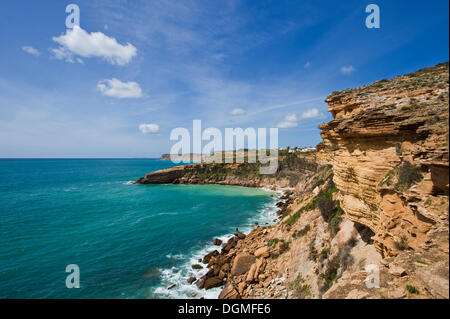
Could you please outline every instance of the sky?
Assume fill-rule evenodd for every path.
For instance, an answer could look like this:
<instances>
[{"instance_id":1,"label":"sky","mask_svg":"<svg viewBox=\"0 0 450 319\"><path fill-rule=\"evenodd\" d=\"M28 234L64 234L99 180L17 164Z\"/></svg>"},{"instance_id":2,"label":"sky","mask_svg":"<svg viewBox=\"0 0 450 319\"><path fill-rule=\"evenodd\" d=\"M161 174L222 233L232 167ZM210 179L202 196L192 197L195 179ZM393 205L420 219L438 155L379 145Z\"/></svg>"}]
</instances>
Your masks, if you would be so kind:
<instances>
[{"instance_id":1,"label":"sky","mask_svg":"<svg viewBox=\"0 0 450 319\"><path fill-rule=\"evenodd\" d=\"M208 0L158 1L139 0L39 1L5 0L0 3L0 158L99 158L156 157L169 151L174 142L169 139L172 129L182 126L192 131L192 120L202 119L202 127L233 128L279 128L279 146L314 146L321 141L318 125L332 119L324 100L333 91L365 85L380 79L393 77L447 61L449 52L449 0L417 1L365 0L221 1ZM372 2L380 7L380 28L367 28L365 8ZM80 12L80 27L66 29L66 6L72 3L78 5Z\"/></svg>"}]
</instances>

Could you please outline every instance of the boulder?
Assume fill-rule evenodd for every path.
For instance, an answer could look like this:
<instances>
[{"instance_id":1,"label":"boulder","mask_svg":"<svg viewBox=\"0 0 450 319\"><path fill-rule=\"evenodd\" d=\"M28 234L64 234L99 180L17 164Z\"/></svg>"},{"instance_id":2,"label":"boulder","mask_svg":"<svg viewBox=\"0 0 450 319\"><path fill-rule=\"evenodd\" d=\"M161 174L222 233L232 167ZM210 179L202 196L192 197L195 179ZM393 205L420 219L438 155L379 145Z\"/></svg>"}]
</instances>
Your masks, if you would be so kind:
<instances>
[{"instance_id":1,"label":"boulder","mask_svg":"<svg viewBox=\"0 0 450 319\"><path fill-rule=\"evenodd\" d=\"M170 284L167 288L167 289L171 289L175 287L177 285L173 283L174 284Z\"/></svg>"},{"instance_id":2,"label":"boulder","mask_svg":"<svg viewBox=\"0 0 450 319\"><path fill-rule=\"evenodd\" d=\"M256 257L260 257L260 256L265 258L269 257L269 250L267 246L263 246L265 247L262 247L258 249L254 252L254 256Z\"/></svg>"},{"instance_id":3,"label":"boulder","mask_svg":"<svg viewBox=\"0 0 450 319\"><path fill-rule=\"evenodd\" d=\"M191 284L197 279L194 277L189 277L187 280L188 283Z\"/></svg>"},{"instance_id":4,"label":"boulder","mask_svg":"<svg viewBox=\"0 0 450 319\"><path fill-rule=\"evenodd\" d=\"M221 271L226 272L228 272L230 269L230 264L228 263L226 263L222 265L221 270Z\"/></svg>"},{"instance_id":5,"label":"boulder","mask_svg":"<svg viewBox=\"0 0 450 319\"><path fill-rule=\"evenodd\" d=\"M218 275L220 271L220 267L218 265L214 265L212 268L214 272L214 276L217 276Z\"/></svg>"},{"instance_id":6,"label":"boulder","mask_svg":"<svg viewBox=\"0 0 450 319\"><path fill-rule=\"evenodd\" d=\"M398 299L405 298L407 295L403 287L399 287L393 290L388 292L388 295L390 299Z\"/></svg>"},{"instance_id":7,"label":"boulder","mask_svg":"<svg viewBox=\"0 0 450 319\"><path fill-rule=\"evenodd\" d=\"M222 246L222 252L228 253L226 252L228 252L233 248L235 247L238 241L238 238L236 237L231 237L227 242L227 243Z\"/></svg>"},{"instance_id":8,"label":"boulder","mask_svg":"<svg viewBox=\"0 0 450 319\"><path fill-rule=\"evenodd\" d=\"M246 235L240 232L235 232L234 235L240 239L245 239Z\"/></svg>"},{"instance_id":9,"label":"boulder","mask_svg":"<svg viewBox=\"0 0 450 319\"><path fill-rule=\"evenodd\" d=\"M247 274L246 281L247 283L251 283L253 280L255 276L256 264L257 263L253 263L250 268Z\"/></svg>"},{"instance_id":10,"label":"boulder","mask_svg":"<svg viewBox=\"0 0 450 319\"><path fill-rule=\"evenodd\" d=\"M256 257L251 255L245 254L241 254L237 255L234 260L233 265L231 269L231 274L232 276L239 275L245 273L249 271L251 266L255 263L256 259Z\"/></svg>"},{"instance_id":11,"label":"boulder","mask_svg":"<svg viewBox=\"0 0 450 319\"><path fill-rule=\"evenodd\" d=\"M213 251L204 256L202 262L206 264L208 264L211 258L211 257L219 255L219 252L216 250Z\"/></svg>"},{"instance_id":12,"label":"boulder","mask_svg":"<svg viewBox=\"0 0 450 319\"><path fill-rule=\"evenodd\" d=\"M228 283L224 288L219 295L218 299L240 299L240 295L239 294L231 283Z\"/></svg>"},{"instance_id":13,"label":"boulder","mask_svg":"<svg viewBox=\"0 0 450 319\"><path fill-rule=\"evenodd\" d=\"M346 299L364 299L368 297L370 295L367 292L358 290L359 289L352 289L345 298Z\"/></svg>"},{"instance_id":14,"label":"boulder","mask_svg":"<svg viewBox=\"0 0 450 319\"><path fill-rule=\"evenodd\" d=\"M204 283L204 289L208 290L209 289L223 285L223 280L218 277L209 277L211 278L207 278Z\"/></svg>"},{"instance_id":15,"label":"boulder","mask_svg":"<svg viewBox=\"0 0 450 319\"><path fill-rule=\"evenodd\" d=\"M208 263L208 266L213 266L211 265L217 264L217 258L214 256L213 256L209 259Z\"/></svg>"},{"instance_id":16,"label":"boulder","mask_svg":"<svg viewBox=\"0 0 450 319\"><path fill-rule=\"evenodd\" d=\"M238 291L241 296L243 294L243 292L247 286L248 285L244 282L240 282L242 283L239 283L237 289L238 287Z\"/></svg>"},{"instance_id":17,"label":"boulder","mask_svg":"<svg viewBox=\"0 0 450 319\"><path fill-rule=\"evenodd\" d=\"M405 269L401 267L396 266L392 266L391 268L390 266L389 273L392 275L401 277L406 275L407 274Z\"/></svg>"},{"instance_id":18,"label":"boulder","mask_svg":"<svg viewBox=\"0 0 450 319\"><path fill-rule=\"evenodd\" d=\"M219 246L222 244L222 240L221 240L217 238L216 237L213 241L213 244Z\"/></svg>"},{"instance_id":19,"label":"boulder","mask_svg":"<svg viewBox=\"0 0 450 319\"><path fill-rule=\"evenodd\" d=\"M202 278L198 280L195 284L199 289L203 289L204 287L205 280L206 279Z\"/></svg>"}]
</instances>

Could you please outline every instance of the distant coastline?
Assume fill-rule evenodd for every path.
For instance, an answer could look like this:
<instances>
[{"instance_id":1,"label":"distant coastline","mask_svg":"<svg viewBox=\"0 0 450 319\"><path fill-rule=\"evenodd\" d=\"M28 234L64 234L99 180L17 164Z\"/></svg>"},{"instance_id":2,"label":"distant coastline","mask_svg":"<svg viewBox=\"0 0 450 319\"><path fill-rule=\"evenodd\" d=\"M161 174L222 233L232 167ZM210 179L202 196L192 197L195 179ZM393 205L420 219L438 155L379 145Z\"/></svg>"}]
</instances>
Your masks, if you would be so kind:
<instances>
[{"instance_id":1,"label":"distant coastline","mask_svg":"<svg viewBox=\"0 0 450 319\"><path fill-rule=\"evenodd\" d=\"M201 162L202 158L202 155L200 154L186 153L188 154L182 154L181 157L181 161L184 162ZM172 155L170 154L162 154L159 159L160 160L165 160L169 161L171 160L170 156Z\"/></svg>"}]
</instances>

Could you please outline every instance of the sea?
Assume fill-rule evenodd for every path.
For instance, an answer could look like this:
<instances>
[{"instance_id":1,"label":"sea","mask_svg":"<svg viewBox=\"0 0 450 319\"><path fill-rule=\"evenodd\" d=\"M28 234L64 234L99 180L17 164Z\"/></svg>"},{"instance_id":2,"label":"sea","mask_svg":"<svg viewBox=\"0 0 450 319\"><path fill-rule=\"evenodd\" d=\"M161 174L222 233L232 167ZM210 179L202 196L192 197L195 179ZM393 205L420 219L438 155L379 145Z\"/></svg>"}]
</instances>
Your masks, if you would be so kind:
<instances>
[{"instance_id":1,"label":"sea","mask_svg":"<svg viewBox=\"0 0 450 319\"><path fill-rule=\"evenodd\" d=\"M140 185L129 183L150 172L174 166L173 162L154 159L0 159L0 298L184 298L217 298L221 288L200 291L194 284L188 284L187 279L192 276L200 278L208 269L193 269L192 265L197 264L205 254L220 247L212 245L214 237L226 241L238 227L240 232L248 233L256 223L260 225L273 224L276 217L276 203L280 194L263 189L216 185ZM67 265L75 265L79 270L79 289L66 284L68 277L74 275Z\"/></svg>"}]
</instances>

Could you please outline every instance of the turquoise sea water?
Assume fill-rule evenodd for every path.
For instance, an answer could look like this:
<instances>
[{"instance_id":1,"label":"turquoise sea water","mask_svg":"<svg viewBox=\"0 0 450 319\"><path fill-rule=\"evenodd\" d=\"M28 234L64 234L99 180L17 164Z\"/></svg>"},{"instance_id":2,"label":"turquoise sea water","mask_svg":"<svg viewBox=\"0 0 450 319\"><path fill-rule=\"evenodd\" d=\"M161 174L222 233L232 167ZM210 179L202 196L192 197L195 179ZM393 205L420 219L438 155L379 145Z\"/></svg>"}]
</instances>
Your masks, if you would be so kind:
<instances>
[{"instance_id":1,"label":"turquoise sea water","mask_svg":"<svg viewBox=\"0 0 450 319\"><path fill-rule=\"evenodd\" d=\"M152 171L173 166L171 162L148 159L38 160L0 160L0 298L172 298L196 296L216 297L219 290L198 291L194 285L188 285L185 280L192 275L199 277L205 270L194 271L190 266L205 253L215 248L211 245L212 239L219 236L224 239L237 228L248 232L251 222L270 223L274 219L276 195L263 190L229 186L207 185L137 185L126 183ZM65 269L68 264L77 264L80 268L81 288L68 290L65 285L66 275ZM167 286L173 283L177 285L169 290Z\"/></svg>"}]
</instances>

